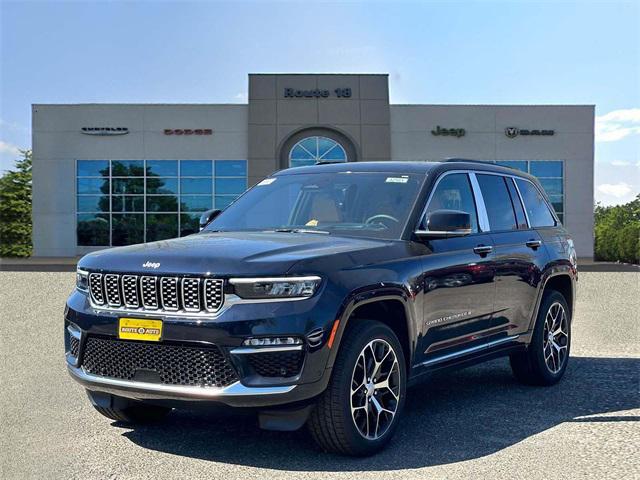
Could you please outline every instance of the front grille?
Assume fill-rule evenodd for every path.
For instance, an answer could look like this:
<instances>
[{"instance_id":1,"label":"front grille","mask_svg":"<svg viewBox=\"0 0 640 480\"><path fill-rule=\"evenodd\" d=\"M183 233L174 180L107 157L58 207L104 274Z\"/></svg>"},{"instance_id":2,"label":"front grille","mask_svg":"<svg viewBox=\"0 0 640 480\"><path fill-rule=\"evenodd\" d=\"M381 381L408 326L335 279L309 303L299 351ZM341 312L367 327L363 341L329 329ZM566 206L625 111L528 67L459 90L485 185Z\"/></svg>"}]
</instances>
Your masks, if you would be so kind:
<instances>
[{"instance_id":1,"label":"front grille","mask_svg":"<svg viewBox=\"0 0 640 480\"><path fill-rule=\"evenodd\" d=\"M82 364L85 371L91 374L125 380L138 380L147 381L154 378L156 383L187 386L214 387L224 387L235 383L239 378L217 346L198 347L113 340L94 337L89 337L85 345Z\"/></svg>"},{"instance_id":2,"label":"front grille","mask_svg":"<svg viewBox=\"0 0 640 480\"><path fill-rule=\"evenodd\" d=\"M143 311L155 311L198 313L215 313L221 308L224 302L224 280L217 279L190 277L181 278L175 277L145 276L112 274L90 273L89 278L89 290L93 304L100 307L123 308Z\"/></svg>"},{"instance_id":3,"label":"front grille","mask_svg":"<svg viewBox=\"0 0 640 480\"><path fill-rule=\"evenodd\" d=\"M291 351L289 352L270 352L250 354L247 355L249 362L254 370L257 374L266 377L290 377L298 374L302 366L303 355L302 351Z\"/></svg>"}]
</instances>

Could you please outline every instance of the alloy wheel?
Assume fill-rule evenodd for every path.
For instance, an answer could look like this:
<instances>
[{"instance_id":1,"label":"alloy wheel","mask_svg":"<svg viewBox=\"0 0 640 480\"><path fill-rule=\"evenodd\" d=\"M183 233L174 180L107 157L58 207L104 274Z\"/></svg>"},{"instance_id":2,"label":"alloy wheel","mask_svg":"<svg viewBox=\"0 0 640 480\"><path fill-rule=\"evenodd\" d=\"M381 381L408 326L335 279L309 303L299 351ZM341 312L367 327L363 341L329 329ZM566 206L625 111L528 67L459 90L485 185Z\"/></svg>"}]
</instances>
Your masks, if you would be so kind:
<instances>
[{"instance_id":1,"label":"alloy wheel","mask_svg":"<svg viewBox=\"0 0 640 480\"><path fill-rule=\"evenodd\" d=\"M400 398L400 368L395 351L387 341L380 339L375 339L368 343L361 351L353 370L351 382L350 406L353 421L360 434L368 440L375 440L383 436L388 430L393 422L398 406Z\"/></svg>"},{"instance_id":2,"label":"alloy wheel","mask_svg":"<svg viewBox=\"0 0 640 480\"><path fill-rule=\"evenodd\" d=\"M545 363L548 369L551 373L556 374L561 371L566 361L568 354L569 335L567 315L562 304L558 302L554 302L550 307L545 318L543 337L543 348Z\"/></svg>"}]
</instances>

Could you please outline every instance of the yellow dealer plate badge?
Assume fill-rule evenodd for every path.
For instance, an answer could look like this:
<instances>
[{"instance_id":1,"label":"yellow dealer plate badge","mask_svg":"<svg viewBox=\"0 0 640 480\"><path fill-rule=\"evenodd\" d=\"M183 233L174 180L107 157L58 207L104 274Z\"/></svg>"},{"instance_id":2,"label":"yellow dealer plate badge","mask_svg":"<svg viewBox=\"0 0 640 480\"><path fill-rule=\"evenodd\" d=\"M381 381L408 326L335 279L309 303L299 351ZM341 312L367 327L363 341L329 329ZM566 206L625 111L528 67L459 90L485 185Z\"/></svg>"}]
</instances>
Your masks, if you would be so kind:
<instances>
[{"instance_id":1,"label":"yellow dealer plate badge","mask_svg":"<svg viewBox=\"0 0 640 480\"><path fill-rule=\"evenodd\" d=\"M156 320L129 318L119 318L118 334L118 338L127 340L160 341L162 334L162 320Z\"/></svg>"}]
</instances>

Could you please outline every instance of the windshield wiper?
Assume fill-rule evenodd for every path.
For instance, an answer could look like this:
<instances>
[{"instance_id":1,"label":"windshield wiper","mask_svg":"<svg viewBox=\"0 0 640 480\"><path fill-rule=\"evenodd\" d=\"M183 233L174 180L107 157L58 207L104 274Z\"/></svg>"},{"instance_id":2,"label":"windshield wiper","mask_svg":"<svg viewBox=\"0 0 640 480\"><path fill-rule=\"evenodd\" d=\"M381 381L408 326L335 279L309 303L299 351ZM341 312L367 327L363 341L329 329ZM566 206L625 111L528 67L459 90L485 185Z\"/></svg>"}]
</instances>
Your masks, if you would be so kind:
<instances>
[{"instance_id":1,"label":"windshield wiper","mask_svg":"<svg viewBox=\"0 0 640 480\"><path fill-rule=\"evenodd\" d=\"M330 232L322 230L311 229L295 228L280 228L272 230L275 232L288 233L304 233L325 234L330 234Z\"/></svg>"}]
</instances>

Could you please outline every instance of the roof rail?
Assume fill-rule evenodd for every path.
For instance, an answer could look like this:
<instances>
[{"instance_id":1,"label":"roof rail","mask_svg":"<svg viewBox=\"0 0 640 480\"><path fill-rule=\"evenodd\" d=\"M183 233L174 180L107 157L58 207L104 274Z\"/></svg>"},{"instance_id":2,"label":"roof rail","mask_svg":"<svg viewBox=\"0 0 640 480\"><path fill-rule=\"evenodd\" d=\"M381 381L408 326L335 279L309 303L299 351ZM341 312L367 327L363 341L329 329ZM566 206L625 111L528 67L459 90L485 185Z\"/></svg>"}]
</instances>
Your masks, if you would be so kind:
<instances>
[{"instance_id":1,"label":"roof rail","mask_svg":"<svg viewBox=\"0 0 640 480\"><path fill-rule=\"evenodd\" d=\"M455 158L447 158L442 161L447 162L460 162L475 163L491 165L495 166L496 164L497 163L491 161L475 160L471 159Z\"/></svg>"}]
</instances>

